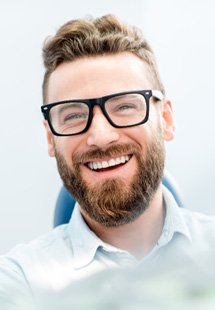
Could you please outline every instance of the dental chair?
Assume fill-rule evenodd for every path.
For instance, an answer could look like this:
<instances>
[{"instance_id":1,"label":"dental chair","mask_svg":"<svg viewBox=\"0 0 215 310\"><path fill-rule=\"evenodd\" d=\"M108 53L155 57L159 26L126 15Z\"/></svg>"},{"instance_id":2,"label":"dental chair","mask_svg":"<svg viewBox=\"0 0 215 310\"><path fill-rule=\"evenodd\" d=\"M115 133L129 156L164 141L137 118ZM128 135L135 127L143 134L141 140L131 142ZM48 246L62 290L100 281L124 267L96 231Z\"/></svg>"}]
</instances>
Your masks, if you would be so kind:
<instances>
[{"instance_id":1,"label":"dental chair","mask_svg":"<svg viewBox=\"0 0 215 310\"><path fill-rule=\"evenodd\" d=\"M76 202L74 198L63 185L62 187L57 198L57 200L54 213L54 217L53 226L55 227L59 225L68 223L70 219ZM179 207L185 207L180 191L176 182L169 172L165 171L162 182L165 187L171 192L177 203Z\"/></svg>"}]
</instances>

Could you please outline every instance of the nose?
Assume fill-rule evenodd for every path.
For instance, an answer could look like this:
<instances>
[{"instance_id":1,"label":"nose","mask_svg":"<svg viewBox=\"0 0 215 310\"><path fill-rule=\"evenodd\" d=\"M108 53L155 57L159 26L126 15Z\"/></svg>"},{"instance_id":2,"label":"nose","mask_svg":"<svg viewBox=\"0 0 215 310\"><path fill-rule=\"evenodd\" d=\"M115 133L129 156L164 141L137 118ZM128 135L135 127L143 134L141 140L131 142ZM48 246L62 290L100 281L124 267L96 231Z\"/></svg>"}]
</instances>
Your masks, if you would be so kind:
<instances>
[{"instance_id":1,"label":"nose","mask_svg":"<svg viewBox=\"0 0 215 310\"><path fill-rule=\"evenodd\" d=\"M105 149L112 144L117 142L118 141L120 137L118 128L114 128L108 121L104 115L100 107L96 106L94 108L92 122L88 131L87 145L93 147L91 146L95 146L102 149Z\"/></svg>"}]
</instances>

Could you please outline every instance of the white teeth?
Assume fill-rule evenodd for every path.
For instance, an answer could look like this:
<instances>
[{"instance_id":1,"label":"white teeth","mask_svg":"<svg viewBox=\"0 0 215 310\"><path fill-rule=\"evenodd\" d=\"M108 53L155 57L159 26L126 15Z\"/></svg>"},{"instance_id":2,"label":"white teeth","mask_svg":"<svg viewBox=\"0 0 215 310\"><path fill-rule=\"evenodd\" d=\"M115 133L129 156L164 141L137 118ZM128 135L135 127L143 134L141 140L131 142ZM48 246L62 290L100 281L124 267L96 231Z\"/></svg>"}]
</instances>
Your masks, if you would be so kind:
<instances>
[{"instance_id":1,"label":"white teeth","mask_svg":"<svg viewBox=\"0 0 215 310\"><path fill-rule=\"evenodd\" d=\"M98 167L96 162L93 162L93 169L95 169L95 171Z\"/></svg>"},{"instance_id":2,"label":"white teeth","mask_svg":"<svg viewBox=\"0 0 215 310\"><path fill-rule=\"evenodd\" d=\"M98 169L101 169L102 167L102 163L98 162L97 165Z\"/></svg>"},{"instance_id":3,"label":"white teeth","mask_svg":"<svg viewBox=\"0 0 215 310\"><path fill-rule=\"evenodd\" d=\"M93 169L93 163L91 161L89 164L88 162L88 167L91 169Z\"/></svg>"},{"instance_id":4,"label":"white teeth","mask_svg":"<svg viewBox=\"0 0 215 310\"><path fill-rule=\"evenodd\" d=\"M115 164L115 160L114 159L110 159L112 160L108 161L109 166L114 166Z\"/></svg>"},{"instance_id":5,"label":"white teeth","mask_svg":"<svg viewBox=\"0 0 215 310\"><path fill-rule=\"evenodd\" d=\"M115 161L116 165L121 163L120 158L116 158Z\"/></svg>"},{"instance_id":6,"label":"white teeth","mask_svg":"<svg viewBox=\"0 0 215 310\"><path fill-rule=\"evenodd\" d=\"M114 166L121 164L123 164L128 161L129 161L130 157L129 155L125 155L127 156L122 156L115 159L110 159L109 161L95 162L90 162L86 165L92 170L95 170L103 168L106 168Z\"/></svg>"},{"instance_id":7,"label":"white teeth","mask_svg":"<svg viewBox=\"0 0 215 310\"><path fill-rule=\"evenodd\" d=\"M107 161L103 161L102 164L102 168L106 168L110 166L109 165Z\"/></svg>"},{"instance_id":8,"label":"white teeth","mask_svg":"<svg viewBox=\"0 0 215 310\"><path fill-rule=\"evenodd\" d=\"M126 160L124 156L121 157L121 162L124 163L125 163Z\"/></svg>"}]
</instances>

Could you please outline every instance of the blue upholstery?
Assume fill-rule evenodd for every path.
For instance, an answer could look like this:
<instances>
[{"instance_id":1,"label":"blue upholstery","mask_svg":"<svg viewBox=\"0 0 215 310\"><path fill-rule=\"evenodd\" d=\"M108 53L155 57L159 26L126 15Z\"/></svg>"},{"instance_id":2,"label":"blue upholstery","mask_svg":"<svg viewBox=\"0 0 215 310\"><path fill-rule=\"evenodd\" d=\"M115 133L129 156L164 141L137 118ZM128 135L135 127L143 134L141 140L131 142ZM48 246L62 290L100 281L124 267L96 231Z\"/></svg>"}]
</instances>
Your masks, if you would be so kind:
<instances>
[{"instance_id":1,"label":"blue upholstery","mask_svg":"<svg viewBox=\"0 0 215 310\"><path fill-rule=\"evenodd\" d=\"M75 203L75 199L73 197L63 185L58 196L55 208L54 219L54 227L55 227L62 224L70 222L69 221L74 208Z\"/></svg>"},{"instance_id":2,"label":"blue upholstery","mask_svg":"<svg viewBox=\"0 0 215 310\"><path fill-rule=\"evenodd\" d=\"M75 200L65 187L63 186L61 189L56 202L54 217L54 227L55 227L62 224L68 223L69 221L74 208L75 202ZM165 172L162 182L164 186L168 188L174 197L179 207L184 207L184 203L183 203L180 192L176 183L171 175L166 171Z\"/></svg>"}]
</instances>

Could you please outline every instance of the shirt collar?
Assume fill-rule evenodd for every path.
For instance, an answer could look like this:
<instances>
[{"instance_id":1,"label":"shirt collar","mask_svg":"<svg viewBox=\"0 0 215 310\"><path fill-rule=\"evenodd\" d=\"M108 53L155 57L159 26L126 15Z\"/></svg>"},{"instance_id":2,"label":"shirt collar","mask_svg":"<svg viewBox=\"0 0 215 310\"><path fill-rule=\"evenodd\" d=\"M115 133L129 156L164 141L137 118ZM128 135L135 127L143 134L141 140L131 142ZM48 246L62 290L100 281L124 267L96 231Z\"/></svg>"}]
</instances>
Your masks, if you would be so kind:
<instances>
[{"instance_id":1,"label":"shirt collar","mask_svg":"<svg viewBox=\"0 0 215 310\"><path fill-rule=\"evenodd\" d=\"M98 247L102 246L102 242L88 226L85 222L80 212L80 210L78 204L76 203L68 228L69 229L70 241L72 245L72 247L74 258L74 267L78 269L89 264L93 259L98 248Z\"/></svg>"},{"instance_id":2,"label":"shirt collar","mask_svg":"<svg viewBox=\"0 0 215 310\"><path fill-rule=\"evenodd\" d=\"M170 191L164 186L163 187L163 198L166 211L165 219L163 228L162 233L158 241L158 245L161 246L167 244L173 237L175 233L179 233L184 235L190 242L191 240L191 236L184 218L182 212L182 208L179 207Z\"/></svg>"},{"instance_id":3,"label":"shirt collar","mask_svg":"<svg viewBox=\"0 0 215 310\"><path fill-rule=\"evenodd\" d=\"M74 258L74 268L78 269L88 265L94 258L97 251L100 248L109 253L122 253L126 252L115 247L102 241L89 227L85 222L82 216L79 208L78 203L76 203L70 222L68 228L69 229L70 241L72 245L73 254Z\"/></svg>"},{"instance_id":4,"label":"shirt collar","mask_svg":"<svg viewBox=\"0 0 215 310\"><path fill-rule=\"evenodd\" d=\"M78 204L76 203L70 222L68 226L70 238L71 243L74 257L74 267L78 269L89 264L93 260L95 255L98 248L102 248L110 252L125 252L114 247L104 242L99 238L96 235L88 226L85 222L80 212ZM191 241L191 237L189 231L182 214L181 209L177 204L174 198L167 188L163 186L163 198L166 211L165 219L163 228L162 233L157 243L158 247L162 246L170 242L173 237L175 233L181 233Z\"/></svg>"}]
</instances>

